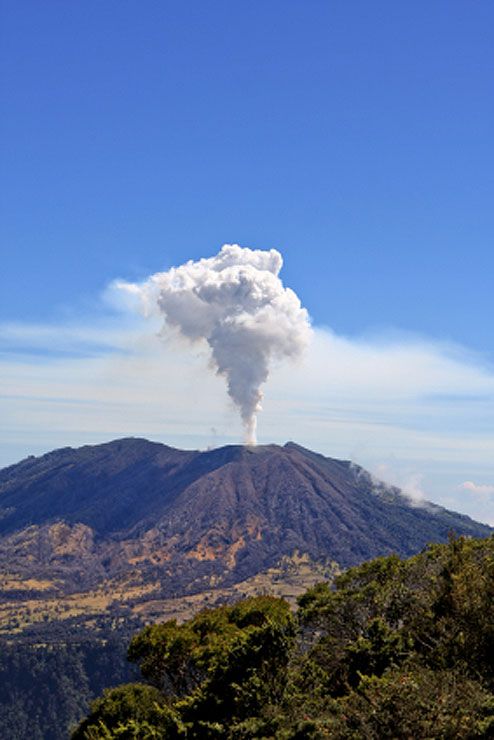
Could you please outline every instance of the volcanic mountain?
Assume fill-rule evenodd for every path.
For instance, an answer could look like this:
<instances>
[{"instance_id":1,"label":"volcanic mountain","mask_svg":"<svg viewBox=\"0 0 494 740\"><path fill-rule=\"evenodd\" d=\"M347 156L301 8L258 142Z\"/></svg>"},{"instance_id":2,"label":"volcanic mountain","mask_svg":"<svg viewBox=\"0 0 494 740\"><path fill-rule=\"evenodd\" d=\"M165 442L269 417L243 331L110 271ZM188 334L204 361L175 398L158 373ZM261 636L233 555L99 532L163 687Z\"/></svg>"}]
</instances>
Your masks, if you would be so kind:
<instances>
[{"instance_id":1,"label":"volcanic mountain","mask_svg":"<svg viewBox=\"0 0 494 740\"><path fill-rule=\"evenodd\" d=\"M415 505L397 489L375 481L363 469L351 463L327 458L292 443L254 447L228 446L204 452L179 450L143 439L129 438L93 446L60 449L40 457L32 457L0 471L0 564L10 597L18 590L44 590L45 595L95 589L99 584L117 581L128 589L159 583L161 594L193 594L218 585L231 586L273 566L283 558L297 554L318 563L332 563L344 568L373 557L393 552L406 557L432 542L446 541L450 530L460 535L485 536L493 531L487 526L432 504Z\"/></svg>"}]
</instances>

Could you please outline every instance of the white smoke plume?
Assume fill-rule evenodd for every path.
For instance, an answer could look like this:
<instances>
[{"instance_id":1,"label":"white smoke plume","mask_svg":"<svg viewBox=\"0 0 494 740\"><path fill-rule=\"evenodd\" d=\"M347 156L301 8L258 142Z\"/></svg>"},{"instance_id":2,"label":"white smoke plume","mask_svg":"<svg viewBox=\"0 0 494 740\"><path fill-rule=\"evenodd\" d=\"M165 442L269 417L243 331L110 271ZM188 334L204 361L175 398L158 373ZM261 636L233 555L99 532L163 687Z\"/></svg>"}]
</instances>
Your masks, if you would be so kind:
<instances>
[{"instance_id":1,"label":"white smoke plume","mask_svg":"<svg viewBox=\"0 0 494 740\"><path fill-rule=\"evenodd\" d=\"M188 262L165 272L157 273L141 284L117 283L118 287L138 295L147 313L160 312L168 325L177 329L181 335L194 342L206 342L211 351L211 363L217 374L226 378L229 395L239 409L245 432L245 443L251 445L256 444L257 413L261 410L262 386L267 381L272 360L299 357L310 340L311 331L308 313L292 290L284 287L279 277L283 258L277 250L262 251L226 244L216 256Z\"/></svg>"}]
</instances>

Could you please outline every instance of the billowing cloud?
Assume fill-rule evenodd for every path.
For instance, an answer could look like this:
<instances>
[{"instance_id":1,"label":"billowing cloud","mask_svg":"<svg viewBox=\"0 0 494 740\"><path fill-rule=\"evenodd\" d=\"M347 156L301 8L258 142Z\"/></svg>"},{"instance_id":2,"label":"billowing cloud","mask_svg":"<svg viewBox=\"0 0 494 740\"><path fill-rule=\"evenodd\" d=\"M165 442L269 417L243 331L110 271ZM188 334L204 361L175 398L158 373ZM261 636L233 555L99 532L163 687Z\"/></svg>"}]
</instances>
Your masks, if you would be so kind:
<instances>
[{"instance_id":1,"label":"billowing cloud","mask_svg":"<svg viewBox=\"0 0 494 740\"><path fill-rule=\"evenodd\" d=\"M160 313L167 324L193 343L205 343L209 347L211 364L218 375L225 377L229 395L240 411L247 444L256 444L256 422L263 395L262 386L267 381L273 360L292 359L298 358L307 346L311 335L308 314L293 291L284 287L279 277L283 261L280 253L273 249L268 251L254 250L236 245L224 245L216 256L188 262L165 272L157 273L141 284L118 282L115 287L140 298L146 314Z\"/></svg>"},{"instance_id":2,"label":"billowing cloud","mask_svg":"<svg viewBox=\"0 0 494 740\"><path fill-rule=\"evenodd\" d=\"M492 496L457 486L462 481L485 487L494 481L494 371L486 360L460 347L411 337L346 337L316 326L308 349L299 363L273 363L264 405L261 441L283 443L289 439L332 457L351 459L385 480L403 487L411 494L423 493L425 498L494 524ZM144 436L180 447L195 448L239 442L237 414L225 401L223 378L207 371L209 347L205 342L190 346L189 342L156 341L163 322L160 311L146 319L135 314L134 309L108 315L108 308L75 324L0 324L0 466L60 446L99 442L121 436Z\"/></svg>"}]
</instances>

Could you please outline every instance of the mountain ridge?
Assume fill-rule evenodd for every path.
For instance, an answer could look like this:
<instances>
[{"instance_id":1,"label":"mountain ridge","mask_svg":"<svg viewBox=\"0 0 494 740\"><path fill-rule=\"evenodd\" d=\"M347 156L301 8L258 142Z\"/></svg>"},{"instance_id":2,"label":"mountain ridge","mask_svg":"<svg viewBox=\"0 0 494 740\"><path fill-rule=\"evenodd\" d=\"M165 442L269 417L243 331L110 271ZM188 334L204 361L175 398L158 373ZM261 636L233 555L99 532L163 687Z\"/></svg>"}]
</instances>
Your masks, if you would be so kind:
<instances>
[{"instance_id":1,"label":"mountain ridge","mask_svg":"<svg viewBox=\"0 0 494 740\"><path fill-rule=\"evenodd\" d=\"M262 486L267 497L275 486L274 475L284 477L284 491L288 489L290 474L297 483L289 488L294 493L294 485L302 497L311 486L320 497L320 486L329 485L334 498L359 491L362 503L367 494L387 498L388 502L417 512L426 511L430 514L447 513L466 524L470 522L488 532L488 526L429 502L419 505L412 502L397 488L375 480L367 471L350 461L333 459L307 449L291 441L282 446L273 444L255 446L228 445L204 451L179 449L137 437L128 437L100 444L61 448L37 457L31 456L0 471L0 536L31 525L40 525L60 519L69 523L81 523L92 527L97 535L117 535L120 531L148 525L150 517L158 511L161 515L182 497L190 502L190 488L197 495L197 482L204 478L210 483L213 477L223 470L227 480L216 481L216 493L222 494L221 482L227 487L237 486L237 495L244 487L248 478L255 487ZM270 479L269 485L262 477L262 470ZM339 510L338 515L343 521L344 515ZM229 465L235 473L232 479ZM330 497L326 496L326 503L331 503ZM252 492L246 491L247 499Z\"/></svg>"},{"instance_id":2,"label":"mountain ridge","mask_svg":"<svg viewBox=\"0 0 494 740\"><path fill-rule=\"evenodd\" d=\"M270 571L277 580L293 559L315 576L326 569L345 568L376 556L394 553L404 557L416 553L430 542L444 542L452 530L459 535L488 536L492 528L433 504L417 507L396 488L375 481L369 473L349 461L334 460L295 444L257 446L230 445L205 451L182 450L140 438L125 438L98 445L63 448L0 470L0 568L5 577L0 600L11 605L10 618L15 620L15 611L32 612L37 603L49 603L54 610L65 599L69 614L108 608L116 603L141 613L145 603L233 588Z\"/></svg>"}]
</instances>

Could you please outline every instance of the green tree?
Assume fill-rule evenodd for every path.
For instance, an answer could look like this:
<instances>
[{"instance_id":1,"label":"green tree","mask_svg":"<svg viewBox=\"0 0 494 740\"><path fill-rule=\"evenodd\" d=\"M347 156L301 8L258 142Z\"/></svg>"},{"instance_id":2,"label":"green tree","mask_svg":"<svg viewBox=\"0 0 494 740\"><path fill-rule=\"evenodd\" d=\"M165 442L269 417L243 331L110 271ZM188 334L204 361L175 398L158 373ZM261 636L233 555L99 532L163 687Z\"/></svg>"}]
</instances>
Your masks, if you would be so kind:
<instances>
[{"instance_id":1,"label":"green tree","mask_svg":"<svg viewBox=\"0 0 494 740\"><path fill-rule=\"evenodd\" d=\"M259 730L271 722L274 714L272 707L280 703L285 687L285 676L295 638L295 620L286 601L268 596L261 596L243 600L235 604L204 611L182 625L173 621L147 627L131 640L128 653L129 660L137 663L148 685L131 685L106 692L102 698L92 705L91 714L77 729L73 736L77 740L108 737L104 733L137 732L135 722L145 722L163 732L163 737L175 738L185 731L188 737L237 737L257 726Z\"/></svg>"},{"instance_id":2,"label":"green tree","mask_svg":"<svg viewBox=\"0 0 494 740\"><path fill-rule=\"evenodd\" d=\"M130 642L129 658L138 664L146 685L135 685L110 692L93 705L90 717L78 728L75 738L169 738L243 740L315 740L321 738L348 740L385 740L393 738L493 738L494 730L494 539L474 540L451 538L447 545L435 545L405 562L394 556L380 558L347 571L332 584L319 584L301 597L296 619L285 601L269 597L257 597L205 611L183 624L170 622L145 628Z\"/></svg>"},{"instance_id":3,"label":"green tree","mask_svg":"<svg viewBox=\"0 0 494 740\"><path fill-rule=\"evenodd\" d=\"M178 715L166 702L161 692L154 687L142 684L126 684L116 688L105 690L102 697L92 702L89 716L79 725L72 735L73 740L97 740L115 737L144 739L158 737L177 738L182 735L183 729Z\"/></svg>"}]
</instances>

